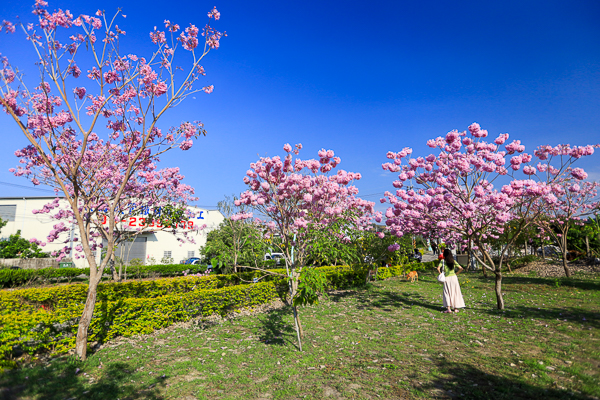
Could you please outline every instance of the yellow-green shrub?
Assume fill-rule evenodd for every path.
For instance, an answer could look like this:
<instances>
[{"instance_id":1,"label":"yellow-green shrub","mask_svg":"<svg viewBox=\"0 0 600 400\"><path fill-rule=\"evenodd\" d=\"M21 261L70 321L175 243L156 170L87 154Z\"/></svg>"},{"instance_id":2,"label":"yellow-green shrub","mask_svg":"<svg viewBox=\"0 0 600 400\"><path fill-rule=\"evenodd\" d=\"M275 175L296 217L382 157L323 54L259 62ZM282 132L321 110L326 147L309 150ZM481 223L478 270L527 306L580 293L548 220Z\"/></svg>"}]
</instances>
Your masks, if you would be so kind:
<instances>
[{"instance_id":1,"label":"yellow-green shrub","mask_svg":"<svg viewBox=\"0 0 600 400\"><path fill-rule=\"evenodd\" d=\"M221 314L270 302L285 295L286 283L284 277L270 276L260 283L233 285L239 282L252 282L252 278L262 276L260 272L254 271L236 275L212 275L200 277L193 276L161 279L150 281L131 281L120 283L104 283L99 285L98 297L87 340L103 342L115 337L149 333L177 322L186 321L194 317ZM74 284L55 287L17 290L0 292L0 358L7 358L20 351L30 354L46 350L64 352L74 346L77 327L87 293L87 284ZM340 289L364 284L367 271L366 267L329 266L319 268L326 276L328 289ZM402 266L378 268L378 279L384 279L404 273Z\"/></svg>"},{"instance_id":2,"label":"yellow-green shrub","mask_svg":"<svg viewBox=\"0 0 600 400\"><path fill-rule=\"evenodd\" d=\"M98 301L115 301L128 298L152 298L166 295L172 293L185 293L199 289L213 289L218 287L220 281L213 275L199 277L195 276L159 279L148 281L133 281L102 283L98 285L97 297ZM0 292L0 314L9 311L36 309L43 306L52 309L70 304L83 304L87 296L88 284L75 284L58 286L47 288L34 288Z\"/></svg>"},{"instance_id":3,"label":"yellow-green shrub","mask_svg":"<svg viewBox=\"0 0 600 400\"><path fill-rule=\"evenodd\" d=\"M216 314L224 315L230 312L271 302L278 297L275 285L272 281L250 285L241 285L218 289L196 290L182 294L171 294L159 297L143 299L139 298L121 299L115 302L104 300L97 303L89 330L88 340L103 342L117 336L131 336L137 334L145 334L170 325L176 322L187 321L195 317ZM70 304L51 312L42 309L11 312L0 315L0 353L4 359L20 351L30 354L47 350L62 352L74 347L78 321L83 309L83 304Z\"/></svg>"}]
</instances>

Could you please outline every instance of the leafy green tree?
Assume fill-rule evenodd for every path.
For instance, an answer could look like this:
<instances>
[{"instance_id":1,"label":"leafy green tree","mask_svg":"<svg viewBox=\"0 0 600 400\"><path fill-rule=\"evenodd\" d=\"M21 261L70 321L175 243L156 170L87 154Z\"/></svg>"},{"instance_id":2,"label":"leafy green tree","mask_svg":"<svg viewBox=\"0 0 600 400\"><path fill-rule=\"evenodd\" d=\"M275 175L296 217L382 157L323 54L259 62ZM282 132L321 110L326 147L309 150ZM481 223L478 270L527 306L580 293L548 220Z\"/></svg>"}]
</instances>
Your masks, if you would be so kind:
<instances>
[{"instance_id":1,"label":"leafy green tree","mask_svg":"<svg viewBox=\"0 0 600 400\"><path fill-rule=\"evenodd\" d=\"M307 265L315 265L322 266L326 265L353 264L358 259L357 250L353 243L349 241L345 241L333 236L326 231L320 230L312 229L309 236L311 237L311 245L308 251L307 260Z\"/></svg>"},{"instance_id":2,"label":"leafy green tree","mask_svg":"<svg viewBox=\"0 0 600 400\"><path fill-rule=\"evenodd\" d=\"M229 229L230 237L228 243L229 255L222 254L219 260L220 265L226 259L233 267L233 271L237 273L238 267L238 263L243 255L248 252L253 237L259 236L254 234L251 220L245 218L241 218L240 215L249 216L252 214L247 213L247 206L243 205L235 206L236 196L225 196L225 199L219 202L217 206L218 210L222 213L225 218L223 222Z\"/></svg>"},{"instance_id":3,"label":"leafy green tree","mask_svg":"<svg viewBox=\"0 0 600 400\"><path fill-rule=\"evenodd\" d=\"M365 231L357 231L352 241L357 250L357 259L354 261L360 264L364 263L379 266L386 264L395 265L405 264L408 254L413 253L413 246L411 238L407 236L399 238L391 234L387 231L383 232Z\"/></svg>"},{"instance_id":4,"label":"leafy green tree","mask_svg":"<svg viewBox=\"0 0 600 400\"><path fill-rule=\"evenodd\" d=\"M42 252L38 245L27 240L21 237L21 232L19 229L16 234L10 236L7 240L0 242L0 258L44 258L49 257L49 253Z\"/></svg>"},{"instance_id":5,"label":"leafy green tree","mask_svg":"<svg viewBox=\"0 0 600 400\"><path fill-rule=\"evenodd\" d=\"M598 256L600 253L600 220L598 214L590 217L584 221L583 225L576 225L571 228L567 237L568 245L569 250L575 250L585 254L589 257L593 255Z\"/></svg>"},{"instance_id":6,"label":"leafy green tree","mask_svg":"<svg viewBox=\"0 0 600 400\"><path fill-rule=\"evenodd\" d=\"M408 254L413 252L413 245L410 237L406 236L399 238L387 232L377 232L377 226L372 230L365 230L357 229L349 225L337 227L338 231L343 232L345 236L343 240L318 230L313 230L310 234L312 243L309 253L308 259L312 264L321 265L336 265L340 264L363 265L381 265L386 264L399 265L404 263Z\"/></svg>"},{"instance_id":7,"label":"leafy green tree","mask_svg":"<svg viewBox=\"0 0 600 400\"><path fill-rule=\"evenodd\" d=\"M261 235L258 229L253 225L240 221L229 221L225 220L217 228L208 233L205 246L200 250L200 254L207 260L218 259L221 266L221 272L228 272L232 270L237 271L236 266L242 264L248 266L254 265L258 260L262 261L265 245L260 239ZM235 243L234 228L240 239L237 243L239 247L235 248Z\"/></svg>"}]
</instances>

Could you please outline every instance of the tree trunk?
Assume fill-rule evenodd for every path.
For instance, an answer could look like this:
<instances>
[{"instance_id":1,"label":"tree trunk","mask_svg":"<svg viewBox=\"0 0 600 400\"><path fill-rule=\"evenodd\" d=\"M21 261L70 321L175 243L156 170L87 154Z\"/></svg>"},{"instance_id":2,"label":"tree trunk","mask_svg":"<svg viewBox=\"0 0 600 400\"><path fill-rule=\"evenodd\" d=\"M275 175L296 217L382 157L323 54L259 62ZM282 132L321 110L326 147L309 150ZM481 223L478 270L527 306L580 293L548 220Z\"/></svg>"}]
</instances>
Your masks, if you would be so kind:
<instances>
[{"instance_id":1,"label":"tree trunk","mask_svg":"<svg viewBox=\"0 0 600 400\"><path fill-rule=\"evenodd\" d=\"M567 263L567 255L566 251L564 251L562 257L563 266L565 273L566 277L571 277L570 269L568 268Z\"/></svg>"},{"instance_id":2,"label":"tree trunk","mask_svg":"<svg viewBox=\"0 0 600 400\"><path fill-rule=\"evenodd\" d=\"M294 306L295 318L295 323L297 324L300 337L300 338L304 338L304 334L303 329L301 322L301 321L299 318L299 314L296 306Z\"/></svg>"},{"instance_id":3,"label":"tree trunk","mask_svg":"<svg viewBox=\"0 0 600 400\"><path fill-rule=\"evenodd\" d=\"M471 266L472 258L473 258L472 251L472 243L470 239L469 238L467 253L468 258L467 259L467 264L465 267L465 271L468 272Z\"/></svg>"},{"instance_id":4,"label":"tree trunk","mask_svg":"<svg viewBox=\"0 0 600 400\"><path fill-rule=\"evenodd\" d=\"M303 352L302 351L301 331L301 327L296 306L292 306L293 314L294 316L295 326L297 334L297 338L299 347L299 351Z\"/></svg>"},{"instance_id":5,"label":"tree trunk","mask_svg":"<svg viewBox=\"0 0 600 400\"><path fill-rule=\"evenodd\" d=\"M76 354L81 360L85 360L87 355L87 345L88 331L91 321L97 297L97 286L100 279L90 279L90 283L88 289L87 297L83 312L79 322L76 340L76 346L75 350Z\"/></svg>"},{"instance_id":6,"label":"tree trunk","mask_svg":"<svg viewBox=\"0 0 600 400\"><path fill-rule=\"evenodd\" d=\"M297 293L298 285L299 273L294 269L292 269L291 275L289 279L290 301L292 308L297 336L299 350L302 351L302 338L303 334L302 329L299 318L297 308L294 304L294 299Z\"/></svg>"},{"instance_id":7,"label":"tree trunk","mask_svg":"<svg viewBox=\"0 0 600 400\"><path fill-rule=\"evenodd\" d=\"M108 265L112 274L112 276L113 280L117 282L121 279L119 279L119 274L115 266L114 258L110 257L112 258L110 259Z\"/></svg>"},{"instance_id":8,"label":"tree trunk","mask_svg":"<svg viewBox=\"0 0 600 400\"><path fill-rule=\"evenodd\" d=\"M590 254L589 239L587 235L585 236L586 250L586 257L590 258L589 257L592 255Z\"/></svg>"},{"instance_id":9,"label":"tree trunk","mask_svg":"<svg viewBox=\"0 0 600 400\"><path fill-rule=\"evenodd\" d=\"M562 258L563 266L565 273L566 277L571 277L571 274L569 269L567 265L567 239L566 234L565 232L561 238L562 246Z\"/></svg>"},{"instance_id":10,"label":"tree trunk","mask_svg":"<svg viewBox=\"0 0 600 400\"><path fill-rule=\"evenodd\" d=\"M121 281L122 277L122 267L120 264L118 270L115 267L115 259L114 254L113 254L110 259L108 264L110 268L112 275L114 281L119 282Z\"/></svg>"},{"instance_id":11,"label":"tree trunk","mask_svg":"<svg viewBox=\"0 0 600 400\"><path fill-rule=\"evenodd\" d=\"M498 271L495 271L495 290L497 301L497 307L500 311L504 309L504 303L502 293L502 274L500 270L496 270Z\"/></svg>"}]
</instances>

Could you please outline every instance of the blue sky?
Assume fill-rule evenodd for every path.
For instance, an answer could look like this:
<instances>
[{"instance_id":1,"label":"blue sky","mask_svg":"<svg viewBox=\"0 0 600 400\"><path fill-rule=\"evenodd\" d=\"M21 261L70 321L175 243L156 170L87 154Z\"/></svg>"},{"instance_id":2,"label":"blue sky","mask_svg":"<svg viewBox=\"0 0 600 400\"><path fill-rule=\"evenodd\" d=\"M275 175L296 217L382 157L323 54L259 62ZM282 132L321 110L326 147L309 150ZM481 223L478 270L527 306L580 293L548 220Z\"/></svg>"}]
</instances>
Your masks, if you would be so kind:
<instances>
[{"instance_id":1,"label":"blue sky","mask_svg":"<svg viewBox=\"0 0 600 400\"><path fill-rule=\"evenodd\" d=\"M202 27L207 20L206 12L216 5L222 16L216 28L228 31L219 50L212 52L203 64L208 72L203 85L216 85L213 94L199 94L171 111L162 122L163 129L185 120L202 120L208 133L187 152L174 151L162 158L162 167L179 166L186 177L185 182L197 188L198 205L213 208L225 196L244 191L242 179L250 164L261 156L282 154L283 143L303 143L302 158L314 158L319 148L333 149L342 160L341 168L364 175L357 185L366 199L377 201L386 190L391 190L394 176L380 169L387 151L413 147L415 155L429 155L426 141L454 129L463 130L476 121L493 136L503 132L523 142L530 153L537 145L565 143L580 145L600 143L600 4L596 1L371 1L311 1L293 2L271 1L175 1L169 10L161 3L115 0L100 2L65 1L50 2L49 8L70 9L73 14L94 13L99 7L111 15L119 6L128 17L118 25L128 32L123 45L141 55L151 52L147 33L167 19L186 27L190 22ZM33 189L26 179L13 177L7 170L18 163L12 152L27 143L7 115L1 115L0 197L46 195L51 193ZM19 36L0 34L0 53L11 55L21 68L33 72L33 52ZM14 20L16 14L29 21L31 4L24 2L1 2L0 19ZM579 162L594 179L600 180L600 154Z\"/></svg>"}]
</instances>

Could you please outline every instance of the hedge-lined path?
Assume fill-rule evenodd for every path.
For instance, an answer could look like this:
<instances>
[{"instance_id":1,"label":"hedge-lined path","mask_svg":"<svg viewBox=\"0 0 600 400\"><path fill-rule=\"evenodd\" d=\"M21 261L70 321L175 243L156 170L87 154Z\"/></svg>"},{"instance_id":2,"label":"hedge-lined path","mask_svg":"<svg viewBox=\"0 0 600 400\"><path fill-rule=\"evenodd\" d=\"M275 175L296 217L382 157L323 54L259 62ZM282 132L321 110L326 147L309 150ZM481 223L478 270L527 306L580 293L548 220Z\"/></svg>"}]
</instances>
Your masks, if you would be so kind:
<instances>
[{"instance_id":1,"label":"hedge-lined path","mask_svg":"<svg viewBox=\"0 0 600 400\"><path fill-rule=\"evenodd\" d=\"M275 309L265 313L212 322L207 321L166 329L152 335L110 342L84 363L55 359L51 364L7 372L0 376L0 398L5 399L269 399L410 399L414 398L521 399L591 399L600 397L600 345L600 279L596 276L577 277L572 279L548 279L513 275L505 278L504 285L507 309L502 313L494 309L493 280L486 280L478 274L461 275L460 279L468 308L465 312L451 315L439 313L441 289L433 274L423 274L417 284L396 278L376 283L369 288L336 292L316 306L300 309L306 333L304 354L297 351L291 316L286 308Z\"/></svg>"}]
</instances>

